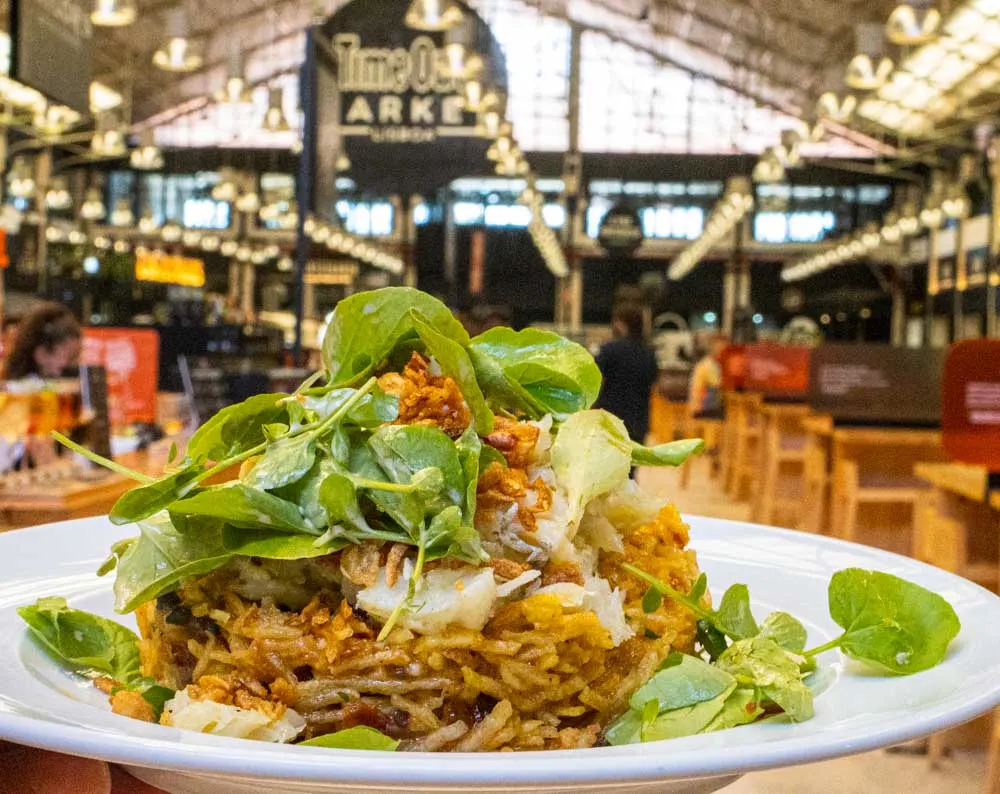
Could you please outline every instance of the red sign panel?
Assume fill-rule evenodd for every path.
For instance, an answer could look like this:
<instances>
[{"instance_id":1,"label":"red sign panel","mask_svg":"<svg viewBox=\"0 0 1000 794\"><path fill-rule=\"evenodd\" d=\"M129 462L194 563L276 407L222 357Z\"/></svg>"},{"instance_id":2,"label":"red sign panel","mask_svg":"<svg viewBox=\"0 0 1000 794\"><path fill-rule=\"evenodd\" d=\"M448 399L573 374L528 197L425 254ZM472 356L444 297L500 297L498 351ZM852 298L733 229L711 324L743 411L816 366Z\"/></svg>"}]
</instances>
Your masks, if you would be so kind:
<instances>
[{"instance_id":1,"label":"red sign panel","mask_svg":"<svg viewBox=\"0 0 1000 794\"><path fill-rule=\"evenodd\" d=\"M748 391L762 392L766 397L790 399L799 398L805 400L809 386L809 370L811 349L806 347L775 344L751 344L744 348L745 361L743 386Z\"/></svg>"},{"instance_id":2,"label":"red sign panel","mask_svg":"<svg viewBox=\"0 0 1000 794\"><path fill-rule=\"evenodd\" d=\"M81 363L92 366L97 365L105 367L108 388L110 421L114 428L134 423L153 423L156 419L159 354L159 337L157 331L149 329L106 328L84 328L82 348Z\"/></svg>"},{"instance_id":3,"label":"red sign panel","mask_svg":"<svg viewBox=\"0 0 1000 794\"><path fill-rule=\"evenodd\" d=\"M944 367L942 394L942 431L943 444L949 457L958 462L987 466L991 471L1000 471L1000 339L977 339L957 342L951 346Z\"/></svg>"}]
</instances>

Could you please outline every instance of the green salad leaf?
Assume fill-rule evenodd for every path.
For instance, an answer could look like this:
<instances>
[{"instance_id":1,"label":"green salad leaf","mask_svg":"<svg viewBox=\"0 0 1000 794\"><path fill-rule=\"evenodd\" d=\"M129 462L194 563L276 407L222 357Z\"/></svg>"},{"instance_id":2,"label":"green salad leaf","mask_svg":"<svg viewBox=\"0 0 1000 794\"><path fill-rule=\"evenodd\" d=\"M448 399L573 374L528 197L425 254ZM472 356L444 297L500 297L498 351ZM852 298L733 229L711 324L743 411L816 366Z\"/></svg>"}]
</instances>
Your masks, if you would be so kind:
<instances>
[{"instance_id":1,"label":"green salad leaf","mask_svg":"<svg viewBox=\"0 0 1000 794\"><path fill-rule=\"evenodd\" d=\"M196 516L215 518L240 527L303 533L317 535L321 534L319 528L308 525L297 506L278 497L240 482L233 482L203 489L191 496L171 504L171 513L187 517Z\"/></svg>"},{"instance_id":2,"label":"green salad leaf","mask_svg":"<svg viewBox=\"0 0 1000 794\"><path fill-rule=\"evenodd\" d=\"M265 491L272 491L294 483L303 478L310 470L315 462L317 442L313 434L303 434L296 437L287 437L281 438L269 445L266 451L255 464L244 481L246 485Z\"/></svg>"},{"instance_id":3,"label":"green salad leaf","mask_svg":"<svg viewBox=\"0 0 1000 794\"><path fill-rule=\"evenodd\" d=\"M142 676L140 670L139 638L135 633L114 621L68 606L66 599L59 597L39 598L35 604L19 607L16 611L28 626L32 636L55 660L73 672L93 677L105 676L117 682L118 687L138 692L151 706L157 719L162 712L164 704L175 695L174 691Z\"/></svg>"},{"instance_id":4,"label":"green salad leaf","mask_svg":"<svg viewBox=\"0 0 1000 794\"><path fill-rule=\"evenodd\" d=\"M368 443L379 465L394 483L408 484L419 471L436 468L443 476L442 501L427 500L427 513L431 514L452 504L464 505L466 498L466 483L463 469L455 443L439 428L427 425L386 425L373 432Z\"/></svg>"},{"instance_id":5,"label":"green salad leaf","mask_svg":"<svg viewBox=\"0 0 1000 794\"><path fill-rule=\"evenodd\" d=\"M682 464L693 455L701 452L704 448L704 441L700 439L686 439L665 443L650 448L634 442L631 443L631 461L634 466L644 465L655 466L678 466Z\"/></svg>"},{"instance_id":6,"label":"green salad leaf","mask_svg":"<svg viewBox=\"0 0 1000 794\"><path fill-rule=\"evenodd\" d=\"M722 711L728 698L737 687L734 683L714 698L662 713L642 730L642 741L654 741L678 738L694 735L705 730Z\"/></svg>"},{"instance_id":7,"label":"green salad leaf","mask_svg":"<svg viewBox=\"0 0 1000 794\"><path fill-rule=\"evenodd\" d=\"M243 402L223 409L202 424L189 441L186 453L189 458L206 460L219 461L238 455L264 442L264 426L276 423L287 423L288 415L285 403L288 395L277 393L255 395Z\"/></svg>"},{"instance_id":8,"label":"green salad leaf","mask_svg":"<svg viewBox=\"0 0 1000 794\"><path fill-rule=\"evenodd\" d=\"M375 729L367 726L357 726L347 729L309 739L298 743L299 746L323 747L327 748L352 750L395 751L401 743Z\"/></svg>"},{"instance_id":9,"label":"green salad leaf","mask_svg":"<svg viewBox=\"0 0 1000 794\"><path fill-rule=\"evenodd\" d=\"M772 640L778 645L786 650L799 654L803 653L807 639L807 633L802 623L788 613L778 611L770 614L761 624L758 636Z\"/></svg>"},{"instance_id":10,"label":"green salad leaf","mask_svg":"<svg viewBox=\"0 0 1000 794\"><path fill-rule=\"evenodd\" d=\"M356 385L375 373L383 362L400 343L417 338L414 322L414 311L430 326L445 337L465 347L470 340L465 329L444 304L427 294L408 287L389 287L375 291L358 293L341 300L336 306L323 341L322 354L331 387Z\"/></svg>"},{"instance_id":11,"label":"green salad leaf","mask_svg":"<svg viewBox=\"0 0 1000 794\"><path fill-rule=\"evenodd\" d=\"M895 674L911 674L934 667L944 659L950 644L960 631L960 621L952 606L941 596L920 586L887 573L854 569L839 571L832 577L829 587L829 605L831 617L845 630L840 637L807 653L811 656L837 646L848 656Z\"/></svg>"},{"instance_id":12,"label":"green salad leaf","mask_svg":"<svg viewBox=\"0 0 1000 794\"><path fill-rule=\"evenodd\" d=\"M202 468L200 464L192 463L186 467L147 484L137 486L124 493L115 503L108 517L116 525L123 525L143 520L167 508L176 501L188 494L196 487Z\"/></svg>"},{"instance_id":13,"label":"green salad leaf","mask_svg":"<svg viewBox=\"0 0 1000 794\"><path fill-rule=\"evenodd\" d=\"M515 412L525 412L537 419L549 412L558 419L566 418L575 412L587 409L597 400L601 385L601 374L593 358L585 348L555 333L532 328L515 331L509 328L498 327L489 330L471 340L469 348L479 381L489 396L501 406Z\"/></svg>"},{"instance_id":14,"label":"green salad leaf","mask_svg":"<svg viewBox=\"0 0 1000 794\"><path fill-rule=\"evenodd\" d=\"M375 428L382 424L395 421L398 417L398 397L376 387L353 405L343 420L344 424L367 429ZM319 420L328 419L349 400L354 396L355 390L351 388L339 388L331 390L317 390L317 394L308 394L304 397L303 404L304 409L315 413Z\"/></svg>"},{"instance_id":15,"label":"green salad leaf","mask_svg":"<svg viewBox=\"0 0 1000 794\"><path fill-rule=\"evenodd\" d=\"M458 342L435 329L414 310L412 319L414 327L425 347L427 355L436 360L443 373L451 377L457 384L471 413L473 426L479 434L486 435L492 432L494 417L479 386L473 366L466 348Z\"/></svg>"},{"instance_id":16,"label":"green salad leaf","mask_svg":"<svg viewBox=\"0 0 1000 794\"><path fill-rule=\"evenodd\" d=\"M813 695L802 679L798 660L771 639L762 637L737 640L720 657L717 663L718 667L733 676L742 687L751 686L759 690L770 700L777 704L793 721L809 720L813 715Z\"/></svg>"},{"instance_id":17,"label":"green salad leaf","mask_svg":"<svg viewBox=\"0 0 1000 794\"><path fill-rule=\"evenodd\" d=\"M484 468L483 463L483 453L484 447L476 431L470 426L454 444L457 452L465 481L465 495L463 507L463 517L466 524L473 525L477 504L477 488L480 471Z\"/></svg>"},{"instance_id":18,"label":"green salad leaf","mask_svg":"<svg viewBox=\"0 0 1000 794\"><path fill-rule=\"evenodd\" d=\"M735 685L735 679L721 668L711 665L696 657L675 652L653 677L633 693L629 701L632 708L641 710L644 704L652 700L657 701L660 712L686 707L715 698Z\"/></svg>"},{"instance_id":19,"label":"green salad leaf","mask_svg":"<svg viewBox=\"0 0 1000 794\"><path fill-rule=\"evenodd\" d=\"M586 410L572 414L561 426L551 449L551 465L558 481L566 492L569 505L567 520L572 524L579 522L589 501L622 485L627 481L631 467L629 438L624 423L612 414L601 410Z\"/></svg>"},{"instance_id":20,"label":"green salad leaf","mask_svg":"<svg viewBox=\"0 0 1000 794\"><path fill-rule=\"evenodd\" d=\"M756 689L739 687L731 692L725 701L722 708L716 716L704 727L703 732L708 733L732 728L753 723L765 713L760 703L761 697Z\"/></svg>"}]
</instances>

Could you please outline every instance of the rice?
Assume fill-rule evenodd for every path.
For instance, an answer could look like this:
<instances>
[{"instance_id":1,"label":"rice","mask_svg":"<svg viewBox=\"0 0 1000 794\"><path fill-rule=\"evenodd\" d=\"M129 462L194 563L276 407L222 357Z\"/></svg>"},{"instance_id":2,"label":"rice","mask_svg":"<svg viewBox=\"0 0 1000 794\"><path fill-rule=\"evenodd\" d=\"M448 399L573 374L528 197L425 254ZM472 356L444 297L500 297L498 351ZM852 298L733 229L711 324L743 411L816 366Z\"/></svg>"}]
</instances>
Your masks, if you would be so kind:
<instances>
[{"instance_id":1,"label":"rice","mask_svg":"<svg viewBox=\"0 0 1000 794\"><path fill-rule=\"evenodd\" d=\"M557 593L538 592L538 575L518 583L517 595L496 601L480 629L447 621L422 634L418 625L397 627L384 641L378 641L379 621L350 603L340 586L342 553L301 561L292 569L249 559L184 581L174 596L143 604L138 611L143 673L179 690L203 694L244 687L263 694L258 700L302 719L297 738L307 738L364 723L402 740L407 749L466 751L556 749L593 746L604 726L624 709L631 692L646 680L671 650L691 651L696 627L690 612L668 601L647 615L641 606L645 585L621 567L629 561L686 592L698 575L694 552L687 551L688 529L672 506L653 514L640 499L643 521L616 496L594 507L620 533L620 552L604 549L595 555L592 575L581 562L584 602L567 605ZM274 711L266 729L258 719L228 721L237 731L252 723L261 735L287 737L294 724L274 730ZM463 572L440 568L433 570L453 584ZM293 586L269 586L268 579L290 574ZM371 551L357 571L370 580ZM168 723L186 712L176 707L165 712ZM283 603L275 597L294 597L295 604ZM472 575L493 575L486 566ZM405 584L405 566L396 588Z\"/></svg>"}]
</instances>

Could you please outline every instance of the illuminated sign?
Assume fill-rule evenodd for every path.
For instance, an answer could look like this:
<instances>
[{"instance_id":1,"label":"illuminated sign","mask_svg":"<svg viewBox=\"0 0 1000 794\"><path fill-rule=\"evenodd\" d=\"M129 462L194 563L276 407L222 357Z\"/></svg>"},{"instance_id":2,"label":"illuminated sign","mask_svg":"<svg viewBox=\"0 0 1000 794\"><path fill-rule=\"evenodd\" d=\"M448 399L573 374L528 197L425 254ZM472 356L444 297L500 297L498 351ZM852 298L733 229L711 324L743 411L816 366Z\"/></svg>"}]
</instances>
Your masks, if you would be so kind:
<instances>
[{"instance_id":1,"label":"illuminated sign","mask_svg":"<svg viewBox=\"0 0 1000 794\"><path fill-rule=\"evenodd\" d=\"M200 288L205 284L204 262L198 259L166 254L154 251L136 256L135 269L135 276L136 280Z\"/></svg>"}]
</instances>

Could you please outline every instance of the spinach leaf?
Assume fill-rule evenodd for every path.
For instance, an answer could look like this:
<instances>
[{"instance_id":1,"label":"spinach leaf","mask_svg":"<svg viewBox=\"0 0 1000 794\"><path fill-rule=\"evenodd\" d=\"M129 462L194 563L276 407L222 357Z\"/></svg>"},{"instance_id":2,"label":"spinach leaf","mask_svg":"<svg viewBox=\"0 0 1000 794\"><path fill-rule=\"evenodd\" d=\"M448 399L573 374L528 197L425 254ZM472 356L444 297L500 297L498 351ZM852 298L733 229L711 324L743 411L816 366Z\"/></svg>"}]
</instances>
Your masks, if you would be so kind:
<instances>
[{"instance_id":1,"label":"spinach leaf","mask_svg":"<svg viewBox=\"0 0 1000 794\"><path fill-rule=\"evenodd\" d=\"M605 729L604 738L610 745L617 746L641 742L641 733L643 725L642 713L633 709L629 708Z\"/></svg>"},{"instance_id":2,"label":"spinach leaf","mask_svg":"<svg viewBox=\"0 0 1000 794\"><path fill-rule=\"evenodd\" d=\"M754 722L765 713L760 703L760 696L756 690L740 687L733 691L726 700L721 710L703 730L702 732L706 733L729 729Z\"/></svg>"},{"instance_id":3,"label":"spinach leaf","mask_svg":"<svg viewBox=\"0 0 1000 794\"><path fill-rule=\"evenodd\" d=\"M834 573L829 586L829 605L831 616L845 631L842 636L806 654L812 656L831 647L839 647L849 657L868 663L894 674L910 674L934 667L943 659L951 642L960 631L960 621L955 611L943 597L920 586L889 574L859 569L848 569Z\"/></svg>"},{"instance_id":4,"label":"spinach leaf","mask_svg":"<svg viewBox=\"0 0 1000 794\"><path fill-rule=\"evenodd\" d=\"M228 526L223 529L222 537L224 549L232 555L284 560L306 559L325 555L346 545L346 540L339 544L318 543L318 539L309 535L281 533L270 533L257 530Z\"/></svg>"},{"instance_id":5,"label":"spinach leaf","mask_svg":"<svg viewBox=\"0 0 1000 794\"><path fill-rule=\"evenodd\" d=\"M551 464L560 486L566 490L568 505L567 521L571 524L578 523L591 500L624 484L628 479L630 468L630 442L624 422L604 410L589 410L573 413L562 425L551 449Z\"/></svg>"},{"instance_id":6,"label":"spinach leaf","mask_svg":"<svg viewBox=\"0 0 1000 794\"><path fill-rule=\"evenodd\" d=\"M297 506L276 496L241 483L235 482L204 489L193 495L172 504L171 512L183 516L202 516L218 519L232 525L244 528L306 533L316 535L320 534L319 529L307 522Z\"/></svg>"},{"instance_id":7,"label":"spinach leaf","mask_svg":"<svg viewBox=\"0 0 1000 794\"><path fill-rule=\"evenodd\" d=\"M129 613L143 603L173 588L183 579L189 576L207 573L223 565L231 559L232 553L224 547L222 523L207 524L202 532L187 534L177 532L168 517L161 514L139 524L140 536L127 546L118 546L117 576L114 586L116 612Z\"/></svg>"},{"instance_id":8,"label":"spinach leaf","mask_svg":"<svg viewBox=\"0 0 1000 794\"><path fill-rule=\"evenodd\" d=\"M273 495L298 506L303 518L317 528L329 526L330 522L327 512L320 499L320 488L325 478L338 470L335 461L327 457L318 455L313 465L304 477L288 485L273 491Z\"/></svg>"},{"instance_id":9,"label":"spinach leaf","mask_svg":"<svg viewBox=\"0 0 1000 794\"><path fill-rule=\"evenodd\" d=\"M98 672L125 684L141 677L138 638L132 631L113 621L79 610L69 608L64 597L39 598L34 605L19 607L16 612L28 625L34 638L57 660L80 672Z\"/></svg>"},{"instance_id":10,"label":"spinach leaf","mask_svg":"<svg viewBox=\"0 0 1000 794\"><path fill-rule=\"evenodd\" d=\"M479 475L482 465L482 454L484 446L475 430L470 426L455 443L455 448L457 452L465 481L465 499L463 507L463 519L467 525L472 525L474 521L477 503L477 488Z\"/></svg>"},{"instance_id":11,"label":"spinach leaf","mask_svg":"<svg viewBox=\"0 0 1000 794\"><path fill-rule=\"evenodd\" d=\"M755 686L769 699L782 708L794 722L808 720L813 716L813 696L811 690L802 682L798 660L769 638L754 637L749 639L736 640L718 660L718 667L735 677L740 686Z\"/></svg>"},{"instance_id":12,"label":"spinach leaf","mask_svg":"<svg viewBox=\"0 0 1000 794\"><path fill-rule=\"evenodd\" d=\"M123 525L143 520L167 508L176 501L189 493L195 486L196 479L203 469L200 463L192 463L184 468L160 478L148 484L138 486L124 493L115 503L109 515L111 522L116 525Z\"/></svg>"},{"instance_id":13,"label":"spinach leaf","mask_svg":"<svg viewBox=\"0 0 1000 794\"><path fill-rule=\"evenodd\" d=\"M685 439L666 443L651 447L647 447L635 442L631 442L631 461L634 466L644 465L655 466L678 466L684 463L688 458L704 449L704 441L700 439Z\"/></svg>"},{"instance_id":14,"label":"spinach leaf","mask_svg":"<svg viewBox=\"0 0 1000 794\"><path fill-rule=\"evenodd\" d=\"M800 655L804 650L807 639L807 632L802 623L789 614L781 611L771 613L760 626L759 637L771 639L781 647Z\"/></svg>"},{"instance_id":15,"label":"spinach leaf","mask_svg":"<svg viewBox=\"0 0 1000 794\"><path fill-rule=\"evenodd\" d=\"M469 342L468 333L444 304L423 292L407 287L389 287L378 290L358 293L338 302L323 341L322 354L330 387L357 385L375 372L398 344L416 336L412 310L416 310L429 325L444 336L464 346Z\"/></svg>"},{"instance_id":16,"label":"spinach leaf","mask_svg":"<svg viewBox=\"0 0 1000 794\"><path fill-rule=\"evenodd\" d=\"M401 743L375 729L367 726L357 726L347 729L309 739L298 743L299 746L324 747L338 749L384 751L395 751Z\"/></svg>"},{"instance_id":17,"label":"spinach leaf","mask_svg":"<svg viewBox=\"0 0 1000 794\"><path fill-rule=\"evenodd\" d=\"M631 708L641 710L644 704L652 700L659 704L659 713L685 707L716 698L736 684L734 678L723 670L713 666L696 657L684 654L676 654L680 661L663 668L632 694L630 701Z\"/></svg>"},{"instance_id":18,"label":"spinach leaf","mask_svg":"<svg viewBox=\"0 0 1000 794\"><path fill-rule=\"evenodd\" d=\"M533 419L540 419L547 413L546 406L534 397L521 385L506 375L500 363L491 357L487 351L471 345L466 349L475 371L477 381L488 400L494 406L514 414L526 416Z\"/></svg>"},{"instance_id":19,"label":"spinach leaf","mask_svg":"<svg viewBox=\"0 0 1000 794\"><path fill-rule=\"evenodd\" d=\"M737 687L734 682L715 698L693 704L689 706L661 713L655 720L642 731L641 737L643 741L654 741L678 738L694 735L703 731L722 711L728 698Z\"/></svg>"},{"instance_id":20,"label":"spinach leaf","mask_svg":"<svg viewBox=\"0 0 1000 794\"><path fill-rule=\"evenodd\" d=\"M491 329L473 339L469 346L480 381L491 397L505 407L523 412L527 402L534 410L529 412L539 416L549 412L559 420L590 407L600 394L601 374L593 358L585 348L554 333L532 328L517 331L501 327Z\"/></svg>"},{"instance_id":21,"label":"spinach leaf","mask_svg":"<svg viewBox=\"0 0 1000 794\"><path fill-rule=\"evenodd\" d=\"M316 441L313 433L307 432L295 437L278 439L268 447L265 453L258 459L245 480L246 485L265 491L272 491L296 482L306 475L312 467L316 456Z\"/></svg>"},{"instance_id":22,"label":"spinach leaf","mask_svg":"<svg viewBox=\"0 0 1000 794\"><path fill-rule=\"evenodd\" d=\"M442 371L456 382L471 412L473 425L477 433L486 435L492 432L494 417L479 386L473 366L465 347L460 343L436 330L415 311L411 312L413 325L425 347L426 353L436 360Z\"/></svg>"},{"instance_id":23,"label":"spinach leaf","mask_svg":"<svg viewBox=\"0 0 1000 794\"><path fill-rule=\"evenodd\" d=\"M275 423L287 422L287 411L284 401L289 395L277 393L255 395L241 403L222 409L200 427L189 441L186 454L193 459L204 459L219 461L238 455L262 443L265 439L263 426Z\"/></svg>"}]
</instances>

